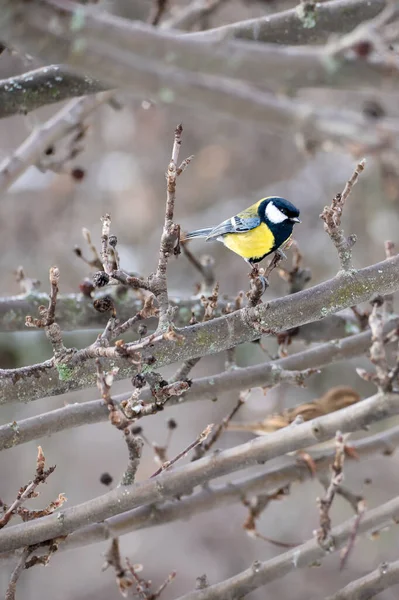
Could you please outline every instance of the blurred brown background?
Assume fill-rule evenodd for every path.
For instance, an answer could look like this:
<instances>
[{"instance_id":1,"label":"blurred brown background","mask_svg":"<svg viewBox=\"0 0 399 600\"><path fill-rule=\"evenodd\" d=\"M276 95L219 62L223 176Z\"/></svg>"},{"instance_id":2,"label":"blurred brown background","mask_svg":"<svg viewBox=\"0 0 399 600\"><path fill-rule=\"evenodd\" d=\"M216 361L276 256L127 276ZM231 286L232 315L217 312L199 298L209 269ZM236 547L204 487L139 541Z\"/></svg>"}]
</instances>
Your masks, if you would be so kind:
<instances>
[{"instance_id":1,"label":"blurred brown background","mask_svg":"<svg viewBox=\"0 0 399 600\"><path fill-rule=\"evenodd\" d=\"M29 276L42 280L42 289L47 292L48 268L56 263L61 270L61 292L77 292L80 280L90 272L72 251L75 245L83 246L81 229L86 226L99 245L101 215L109 211L124 268L147 274L155 267L165 205L165 171L170 157L174 127L181 121L184 125L182 156L195 155L195 159L178 182L176 219L185 230L214 225L262 197L273 194L285 196L300 208L302 223L294 232L316 283L334 275L339 264L319 218L320 211L344 185L357 161L340 147L305 155L292 134L280 135L217 114L137 103L120 93L121 111L104 106L94 114L84 152L73 164L86 170L84 181L77 183L67 174L41 173L32 166L0 202L1 294L20 293L12 271L21 264ZM144 564L144 574L158 584L174 569L178 576L161 598L172 599L194 587L196 577L204 573L213 584L249 566L254 559L264 560L280 553L281 549L247 537L241 526L247 513L241 505L204 513L191 520L132 533L121 538L121 551L135 563ZM118 432L106 423L69 431L0 453L0 498L9 502L19 487L28 481L34 472L37 443L42 445L49 464L58 465L34 505L41 506L64 491L71 506L105 492L98 478L106 470L112 474L116 485L126 464L125 446ZM344 218L345 231L359 236L354 252L355 265L359 267L384 259L384 239L398 240L398 201L395 175L387 179L380 158L368 159L366 171L351 196ZM100 573L107 542L54 556L46 569L38 567L23 575L18 585L18 599L31 600L108 599L119 597L111 570ZM295 573L248 596L252 600L278 597L299 600L318 599L376 567L381 561L398 558L398 529L391 529L373 542L362 536L344 572L339 572L339 557L333 554L321 567ZM364 397L374 391L356 376L354 366L368 366L365 358L326 368L321 375L313 377L305 390L283 385L264 395L256 390L238 417L243 420L257 419L268 412L315 398L336 384L352 384ZM270 505L258 525L261 532L282 542L300 542L309 539L318 524L317 496L323 492L321 486L316 482L293 486L290 497ZM173 416L179 425L170 447L171 456L195 438L206 424L220 420L236 402L235 394L221 396L217 403L199 402L174 408L142 422L147 439L163 443L167 436L166 419ZM396 455L347 464L346 483L355 492L364 494L369 508L399 493ZM39 362L51 354L42 332L29 331L16 334L0 334L1 368ZM216 274L222 293L233 294L248 287L248 266L220 244L209 245L200 240L191 243L192 252L212 254L216 261ZM33 128L55 113L57 106L0 122L0 159L12 152ZM303 95L322 106L327 102L363 111L366 102L378 100L387 114L398 117L397 101L386 92L365 94L308 91ZM94 389L24 405L2 407L2 424L71 403L96 398L99 393ZM228 2L211 20L212 26L293 6L294 2ZM183 255L169 265L170 292L179 295L191 295L198 277ZM37 65L6 52L0 58L0 77L7 77ZM239 366L268 360L256 344L238 348ZM193 373L197 376L223 371L225 356L203 359ZM80 332L64 336L68 345L83 346L95 339L96 332ZM349 506L338 497L331 511L335 525L352 514ZM155 469L152 451L147 445L138 478L147 478ZM217 445L222 448L250 439L248 434L227 433ZM286 286L273 272L267 298L286 293ZM0 590L5 590L12 565L0 566ZM129 17L125 2L114 3L112 10ZM120 382L114 386L115 392L130 390L130 382ZM398 597L394 587L380 595L385 600ZM269 352L276 354L275 340L264 340ZM398 169L397 158L388 157L391 171Z\"/></svg>"}]
</instances>

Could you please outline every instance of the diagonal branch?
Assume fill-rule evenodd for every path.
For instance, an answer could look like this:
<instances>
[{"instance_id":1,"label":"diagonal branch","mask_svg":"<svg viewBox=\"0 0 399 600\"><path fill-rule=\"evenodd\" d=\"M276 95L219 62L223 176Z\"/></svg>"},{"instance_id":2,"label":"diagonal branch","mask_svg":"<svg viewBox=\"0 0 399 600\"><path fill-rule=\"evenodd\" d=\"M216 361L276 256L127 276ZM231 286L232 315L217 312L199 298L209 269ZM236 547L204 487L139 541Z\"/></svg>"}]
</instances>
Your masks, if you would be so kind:
<instances>
[{"instance_id":1,"label":"diagonal branch","mask_svg":"<svg viewBox=\"0 0 399 600\"><path fill-rule=\"evenodd\" d=\"M73 98L105 91L108 87L104 84L87 76L81 77L68 67L61 65L49 65L8 78L0 80L0 119L17 114L25 114L44 105L48 105Z\"/></svg>"},{"instance_id":2,"label":"diagonal branch","mask_svg":"<svg viewBox=\"0 0 399 600\"><path fill-rule=\"evenodd\" d=\"M113 92L108 91L92 96L86 97L73 100L64 107L55 115L41 127L35 130L11 156L4 160L0 166L0 190L4 192L25 172L27 168L38 163L47 148L51 147L58 140L76 129L82 121L99 106L109 101L113 97Z\"/></svg>"},{"instance_id":3,"label":"diagonal branch","mask_svg":"<svg viewBox=\"0 0 399 600\"><path fill-rule=\"evenodd\" d=\"M382 562L375 570L360 578L351 582L346 586L335 594L325 599L328 600L369 600L379 594L383 591L399 583L399 560L391 563Z\"/></svg>"},{"instance_id":4,"label":"diagonal branch","mask_svg":"<svg viewBox=\"0 0 399 600\"><path fill-rule=\"evenodd\" d=\"M177 502L173 500L160 504L154 511L154 505L144 506L113 517L101 523L96 523L80 529L68 536L60 547L60 552L92 544L134 531L186 519L201 512L206 512L214 508L231 505L247 495L262 493L272 493L276 488L307 481L312 477L311 472L304 461L300 461L292 457L285 457L283 465L268 466L255 475L223 484L213 485L197 492ZM393 428L354 442L353 447L360 458L365 458L382 454L390 457L399 443L399 425ZM328 448L312 456L317 474L325 472L329 465L333 456L334 448ZM0 560L5 560L7 556L3 555Z\"/></svg>"},{"instance_id":5,"label":"diagonal branch","mask_svg":"<svg viewBox=\"0 0 399 600\"><path fill-rule=\"evenodd\" d=\"M103 11L94 11L73 2L63 3L61 8L55 0L50 0L40 3L26 3L19 0L2 0L0 7L7 8L7 13L0 22L0 35L7 43L10 39L15 46L45 61L55 61L71 66L83 75L88 74L117 87L137 89L140 81L148 85L150 73L157 73L159 92L165 84L169 89L183 77L186 81L189 73L227 77L257 84L261 81L267 81L269 89L280 90L286 86L295 87L314 85L346 85L351 87L365 81L368 86L380 84L384 74L393 82L398 82L399 74L382 60L373 60L339 57L335 70L327 60L328 56L325 47L280 47L275 44L253 44L241 41L199 40L154 28L139 22L134 22L112 16ZM78 5L81 18L80 28L70 28L70 21ZM84 38L84 49L75 42ZM55 21L57 25L56 31L48 25ZM313 77L309 81L309 71ZM286 68L289 62L291 69Z\"/></svg>"},{"instance_id":6,"label":"diagonal branch","mask_svg":"<svg viewBox=\"0 0 399 600\"><path fill-rule=\"evenodd\" d=\"M368 4L361 0L328 0L316 4L314 8L314 22L312 27L304 27L304 23L299 17L297 7L258 18L250 19L191 34L187 34L193 39L210 40L229 38L238 38L262 42L281 44L295 44L299 45L321 43L326 42L332 33L342 34L350 31L362 21L375 17L387 5L387 0L374 0Z\"/></svg>"},{"instance_id":7,"label":"diagonal branch","mask_svg":"<svg viewBox=\"0 0 399 600\"><path fill-rule=\"evenodd\" d=\"M321 345L273 362L244 368L239 368L217 375L193 380L191 387L183 396L168 399L167 407L179 403L200 400L211 400L221 393L246 389L256 387L270 386L279 383L279 370L301 370L309 368L320 368L338 361L361 355L369 348L371 340L371 332L366 332L352 336L346 340L334 341ZM78 404L74 403L43 414L0 426L0 451L30 441L48 434L52 434L72 428L104 421L108 418L108 413L101 399ZM129 400L131 392L114 396L114 401L120 403ZM140 398L146 404L153 399L150 391L144 390ZM392 331L398 326L395 321L386 326L385 333ZM32 392L29 400L34 399Z\"/></svg>"},{"instance_id":8,"label":"diagonal branch","mask_svg":"<svg viewBox=\"0 0 399 600\"><path fill-rule=\"evenodd\" d=\"M206 588L200 591L194 591L179 598L178 600L221 600L225 598L242 598L254 590L268 583L284 576L294 570L307 567L324 558L328 554L319 545L317 540L310 540L305 543L268 561L263 562L255 561L251 567L224 581ZM389 502L367 512L359 526L359 533L363 534L371 532L388 525L392 525L397 522L399 511L399 498L395 498ZM332 535L335 543L334 552L343 547L351 535L352 519L350 519L332 530ZM339 595L331 597L335 600L341 597ZM352 596L344 596L344 598L352 598ZM373 596L361 596L367 598Z\"/></svg>"},{"instance_id":9,"label":"diagonal branch","mask_svg":"<svg viewBox=\"0 0 399 600\"><path fill-rule=\"evenodd\" d=\"M345 433L363 429L372 423L382 420L399 413L398 394L378 394L354 405L308 422L264 436L212 456L203 458L155 477L126 488L117 488L95 499L62 511L62 517L51 515L21 526L15 525L0 532L0 552L5 552L60 536L67 535L85 525L102 520L143 505L157 503L166 499L191 493L194 487L221 476L268 461L281 455L331 439L337 430ZM360 524L361 529L367 521L363 520ZM315 542L321 552L319 544Z\"/></svg>"},{"instance_id":10,"label":"diagonal branch","mask_svg":"<svg viewBox=\"0 0 399 600\"><path fill-rule=\"evenodd\" d=\"M91 348L91 352L79 351L69 354L61 365L46 364L46 370L14 369L0 371L0 402L22 399L28 400L40 391L44 395L55 394L92 385L93 377L90 367L92 358L103 357L115 361L115 366L121 366L120 377L134 373L134 367L131 363L132 358L140 356L141 361L150 360L154 369L169 364L220 352L240 344L258 339L263 332L279 332L316 321L369 299L376 293L384 295L399 290L399 280L397 276L399 265L399 255L384 261L357 271L341 274L321 284L253 308L244 308L224 316L179 330L170 335L166 333L139 343L122 344L111 347ZM34 393L26 383L31 376L37 374Z\"/></svg>"}]
</instances>

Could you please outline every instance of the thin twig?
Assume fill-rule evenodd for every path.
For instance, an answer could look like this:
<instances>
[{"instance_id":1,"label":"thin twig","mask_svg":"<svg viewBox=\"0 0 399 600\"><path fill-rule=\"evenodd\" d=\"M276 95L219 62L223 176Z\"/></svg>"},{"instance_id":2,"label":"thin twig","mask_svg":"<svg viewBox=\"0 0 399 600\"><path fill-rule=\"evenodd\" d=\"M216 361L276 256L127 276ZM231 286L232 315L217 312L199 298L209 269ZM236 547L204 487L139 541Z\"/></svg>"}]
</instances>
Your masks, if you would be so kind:
<instances>
[{"instance_id":1,"label":"thin twig","mask_svg":"<svg viewBox=\"0 0 399 600\"><path fill-rule=\"evenodd\" d=\"M164 471L168 469L179 460L184 457L193 449L200 444L204 442L211 432L214 424L209 424L203 431L199 436L182 451L175 457L171 460L164 463L155 473L151 475L151 479L155 477Z\"/></svg>"},{"instance_id":2,"label":"thin twig","mask_svg":"<svg viewBox=\"0 0 399 600\"><path fill-rule=\"evenodd\" d=\"M112 538L110 545L105 554L105 561L102 567L102 571L104 571L109 567L113 567L115 574L117 587L122 596L126 597L129 589L133 583L128 571L123 567L120 553L119 538Z\"/></svg>"},{"instance_id":3,"label":"thin twig","mask_svg":"<svg viewBox=\"0 0 399 600\"><path fill-rule=\"evenodd\" d=\"M222 433L226 430L231 420L237 413L241 407L246 401L247 395L248 397L248 392L241 392L238 401L234 407L230 412L213 430L211 435L206 439L202 442L196 446L195 451L191 460L193 461L197 460L206 454L209 450L217 441L220 437Z\"/></svg>"},{"instance_id":4,"label":"thin twig","mask_svg":"<svg viewBox=\"0 0 399 600\"><path fill-rule=\"evenodd\" d=\"M23 550L23 551L20 557L16 566L11 575L9 583L6 592L5 596L5 600L15 600L16 586L17 582L25 567L26 562L28 558L31 553L31 549L28 547Z\"/></svg>"},{"instance_id":5,"label":"thin twig","mask_svg":"<svg viewBox=\"0 0 399 600\"><path fill-rule=\"evenodd\" d=\"M271 501L280 500L287 496L290 491L290 484L268 494L259 494L249 501L244 497L243 504L248 510L248 515L243 525L244 530L248 533L249 536L262 540L282 548L291 548L297 546L299 543L291 543L278 541L262 534L257 529L256 524L256 520L259 519Z\"/></svg>"},{"instance_id":6,"label":"thin twig","mask_svg":"<svg viewBox=\"0 0 399 600\"><path fill-rule=\"evenodd\" d=\"M332 473L330 483L323 498L318 499L320 515L320 527L317 531L316 536L319 543L325 550L330 551L334 546L334 541L331 535L331 521L329 513L338 487L340 487L343 479L343 467L345 456L345 445L343 435L338 431L335 438L336 449L333 463L331 467Z\"/></svg>"},{"instance_id":7,"label":"thin twig","mask_svg":"<svg viewBox=\"0 0 399 600\"><path fill-rule=\"evenodd\" d=\"M109 412L109 419L112 425L123 432L128 451L128 466L125 471L121 481L121 486L127 486L134 483L136 473L140 463L143 441L140 437L133 434L131 426L133 422L128 419L118 404L113 401L110 392L113 382L114 376L114 372L104 373L99 359L96 360L97 374L97 385L102 397L108 408Z\"/></svg>"},{"instance_id":8,"label":"thin twig","mask_svg":"<svg viewBox=\"0 0 399 600\"><path fill-rule=\"evenodd\" d=\"M0 166L0 189L4 192L32 165L37 164L40 160L46 149L52 146L59 140L77 128L85 118L101 105L108 102L114 95L115 91L106 91L96 95L72 100L55 115L40 127L33 132L14 153L2 162Z\"/></svg>"},{"instance_id":9,"label":"thin twig","mask_svg":"<svg viewBox=\"0 0 399 600\"><path fill-rule=\"evenodd\" d=\"M52 346L55 359L59 360L64 357L67 351L63 343L61 329L55 321L55 316L58 294L59 290L58 286L59 282L60 274L58 267L51 267L49 272L50 286L50 290L49 303L47 308L43 306L39 306L39 310L40 318L38 319L30 316L26 316L25 323L27 327L44 328L46 335Z\"/></svg>"},{"instance_id":10,"label":"thin twig","mask_svg":"<svg viewBox=\"0 0 399 600\"><path fill-rule=\"evenodd\" d=\"M196 365L199 362L200 358L194 358L184 362L177 370L173 376L169 379L169 383L173 383L186 380L191 371Z\"/></svg>"},{"instance_id":11,"label":"thin twig","mask_svg":"<svg viewBox=\"0 0 399 600\"><path fill-rule=\"evenodd\" d=\"M152 7L151 12L148 18L148 23L154 26L158 26L165 12L168 10L169 0L152 0Z\"/></svg>"},{"instance_id":12,"label":"thin twig","mask_svg":"<svg viewBox=\"0 0 399 600\"><path fill-rule=\"evenodd\" d=\"M178 166L179 153L182 141L182 133L183 129L182 125L178 125L175 130L174 141L171 158L166 175L167 183L167 197L164 226L161 238L158 264L156 272L150 279L150 287L157 299L159 306L159 320L158 331L165 330L170 324L171 318L167 284L167 268L169 257L173 254L178 254L180 250L178 246L180 227L173 222L177 178L184 170L187 165L190 161L191 157Z\"/></svg>"},{"instance_id":13,"label":"thin twig","mask_svg":"<svg viewBox=\"0 0 399 600\"><path fill-rule=\"evenodd\" d=\"M340 556L340 570L344 569L347 563L349 557L354 547L355 542L359 531L359 527L362 519L364 515L366 507L365 508L365 503L359 503L358 511L353 523L347 543L342 550Z\"/></svg>"},{"instance_id":14,"label":"thin twig","mask_svg":"<svg viewBox=\"0 0 399 600\"><path fill-rule=\"evenodd\" d=\"M69 535L60 548L61 552L68 549L96 543L116 536L181 520L215 509L219 509L234 504L247 495L266 493L273 493L277 489L293 483L302 484L310 479L312 475L306 464L293 456L287 456L283 465L267 465L254 475L241 479L229 481L224 484L217 484L203 488L183 498L177 504L174 498L161 504L157 502L157 510L154 512L154 502L109 518L104 522L97 523L81 528ZM367 461L370 457L391 456L399 444L399 425L354 442L353 446L358 457ZM334 448L327 447L313 455L318 477L329 467L334 457ZM353 456L347 456L348 461L354 460ZM183 487L178 491L184 494ZM377 525L373 528L378 529Z\"/></svg>"},{"instance_id":15,"label":"thin twig","mask_svg":"<svg viewBox=\"0 0 399 600\"><path fill-rule=\"evenodd\" d=\"M399 561L391 563L383 562L373 571L362 577L351 582L345 587L325 600L370 600L388 588L399 583ZM395 597L392 591L392 597Z\"/></svg>"},{"instance_id":16,"label":"thin twig","mask_svg":"<svg viewBox=\"0 0 399 600\"><path fill-rule=\"evenodd\" d=\"M349 271L352 267L352 248L356 241L356 236L352 235L346 238L341 227L341 220L344 207L346 201L364 168L366 163L365 159L362 159L357 165L350 179L348 180L342 193L338 193L333 200L331 206L326 206L320 216L324 223L324 228L330 237L336 248L340 262L342 271Z\"/></svg>"}]
</instances>

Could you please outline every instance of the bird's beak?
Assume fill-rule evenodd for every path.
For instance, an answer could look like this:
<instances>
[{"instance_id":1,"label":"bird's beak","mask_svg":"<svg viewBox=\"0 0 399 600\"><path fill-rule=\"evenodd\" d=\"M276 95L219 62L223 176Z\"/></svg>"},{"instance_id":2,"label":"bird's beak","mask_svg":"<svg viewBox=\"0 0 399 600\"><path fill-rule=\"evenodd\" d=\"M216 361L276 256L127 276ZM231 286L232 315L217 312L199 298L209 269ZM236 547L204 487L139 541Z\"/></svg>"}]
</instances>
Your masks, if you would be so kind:
<instances>
[{"instance_id":1,"label":"bird's beak","mask_svg":"<svg viewBox=\"0 0 399 600\"><path fill-rule=\"evenodd\" d=\"M290 220L296 223L301 223L301 220L299 218L295 217Z\"/></svg>"}]
</instances>

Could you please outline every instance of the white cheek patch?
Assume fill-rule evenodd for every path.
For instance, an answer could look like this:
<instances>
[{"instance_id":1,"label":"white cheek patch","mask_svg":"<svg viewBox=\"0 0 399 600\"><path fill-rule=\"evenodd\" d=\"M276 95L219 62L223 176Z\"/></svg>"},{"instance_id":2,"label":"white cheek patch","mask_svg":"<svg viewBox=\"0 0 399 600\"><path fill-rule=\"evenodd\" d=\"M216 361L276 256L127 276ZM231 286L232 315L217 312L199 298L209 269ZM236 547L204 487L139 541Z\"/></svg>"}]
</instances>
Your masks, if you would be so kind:
<instances>
[{"instance_id":1,"label":"white cheek patch","mask_svg":"<svg viewBox=\"0 0 399 600\"><path fill-rule=\"evenodd\" d=\"M288 219L287 215L283 214L274 204L272 201L267 204L265 211L266 216L269 221L275 224L278 224Z\"/></svg>"}]
</instances>

